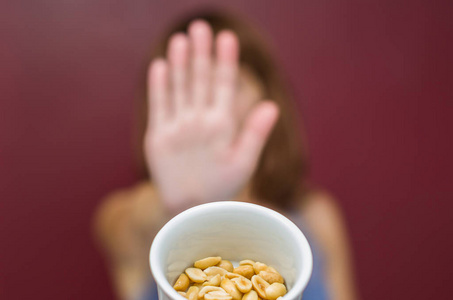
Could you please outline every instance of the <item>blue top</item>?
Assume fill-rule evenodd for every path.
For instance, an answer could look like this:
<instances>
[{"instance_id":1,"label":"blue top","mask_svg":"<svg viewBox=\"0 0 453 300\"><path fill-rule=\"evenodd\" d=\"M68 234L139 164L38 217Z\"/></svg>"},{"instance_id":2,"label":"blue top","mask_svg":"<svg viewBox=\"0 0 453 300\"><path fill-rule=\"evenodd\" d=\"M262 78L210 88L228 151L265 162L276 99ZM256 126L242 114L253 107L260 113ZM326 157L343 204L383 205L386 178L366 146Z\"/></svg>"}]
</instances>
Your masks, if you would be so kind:
<instances>
[{"instance_id":1,"label":"blue top","mask_svg":"<svg viewBox=\"0 0 453 300\"><path fill-rule=\"evenodd\" d=\"M311 278L305 290L304 289L302 300L327 300L329 299L326 286L323 262L323 256L317 244L313 240L310 236L306 227L302 219L299 216L293 215L289 217L303 232L307 239L311 247L313 255L313 269ZM153 280L149 285L147 289L143 294L138 300L158 300L157 288Z\"/></svg>"},{"instance_id":2,"label":"blue top","mask_svg":"<svg viewBox=\"0 0 453 300\"><path fill-rule=\"evenodd\" d=\"M291 215L290 218L302 231L307 239L310 245L312 251L313 257L313 266L312 275L308 284L306 288L303 293L302 300L329 300L326 284L324 270L324 265L323 254L317 244L310 235L310 233L307 229L307 227L304 223L303 219L298 215Z\"/></svg>"}]
</instances>

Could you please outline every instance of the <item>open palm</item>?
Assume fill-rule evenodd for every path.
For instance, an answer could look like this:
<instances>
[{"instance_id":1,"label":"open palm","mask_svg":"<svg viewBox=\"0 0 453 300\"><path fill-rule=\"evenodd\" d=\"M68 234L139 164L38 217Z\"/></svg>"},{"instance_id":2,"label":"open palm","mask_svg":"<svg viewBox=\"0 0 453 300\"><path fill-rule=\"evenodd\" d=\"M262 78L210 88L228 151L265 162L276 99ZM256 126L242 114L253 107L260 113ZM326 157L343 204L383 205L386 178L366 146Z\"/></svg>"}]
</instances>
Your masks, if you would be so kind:
<instances>
[{"instance_id":1,"label":"open palm","mask_svg":"<svg viewBox=\"0 0 453 300\"><path fill-rule=\"evenodd\" d=\"M268 136L278 117L278 109L272 101L261 101L250 111L240 129L238 117L234 112L237 91L239 46L237 36L232 31L222 31L215 37L215 55L212 54L214 36L210 27L206 22L199 20L191 23L187 35L182 33L175 34L170 38L167 57L155 59L150 65L148 86L149 114L147 131L145 137L145 152L149 168L162 200L169 209L177 211L199 203L220 200L231 200L249 180L255 169L262 149Z\"/></svg>"}]
</instances>

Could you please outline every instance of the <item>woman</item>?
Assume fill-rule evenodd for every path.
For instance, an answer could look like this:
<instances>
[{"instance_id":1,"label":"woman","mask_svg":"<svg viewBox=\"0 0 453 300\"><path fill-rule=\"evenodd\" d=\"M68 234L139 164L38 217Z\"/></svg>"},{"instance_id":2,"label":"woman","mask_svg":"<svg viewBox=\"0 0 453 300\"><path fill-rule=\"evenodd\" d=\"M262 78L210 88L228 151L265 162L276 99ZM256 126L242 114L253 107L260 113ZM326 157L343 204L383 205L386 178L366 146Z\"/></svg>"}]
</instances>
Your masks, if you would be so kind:
<instances>
[{"instance_id":1,"label":"woman","mask_svg":"<svg viewBox=\"0 0 453 300\"><path fill-rule=\"evenodd\" d=\"M154 235L171 217L190 206L216 200L233 200L257 203L281 212L293 220L308 235L315 257L313 276L304 294L304 299L356 299L348 244L343 219L334 199L327 193L309 186L306 180L307 168L304 148L300 140L290 94L262 38L248 25L222 13L207 13L187 18L171 29L155 52L148 71L147 84L148 114L146 123L143 127L144 157L142 165L150 174L133 187L115 192L105 199L98 212L95 225L97 236L107 255L115 287L121 299L157 299L148 267L148 251Z\"/></svg>"}]
</instances>

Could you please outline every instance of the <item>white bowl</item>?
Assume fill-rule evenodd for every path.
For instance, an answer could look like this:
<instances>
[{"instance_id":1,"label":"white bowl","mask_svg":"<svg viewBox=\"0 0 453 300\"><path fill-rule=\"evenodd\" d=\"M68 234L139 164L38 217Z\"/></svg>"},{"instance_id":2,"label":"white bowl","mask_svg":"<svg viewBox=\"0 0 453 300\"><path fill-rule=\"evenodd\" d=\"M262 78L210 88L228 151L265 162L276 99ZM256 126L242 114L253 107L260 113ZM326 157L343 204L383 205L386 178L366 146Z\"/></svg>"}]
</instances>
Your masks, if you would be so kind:
<instances>
[{"instance_id":1,"label":"white bowl","mask_svg":"<svg viewBox=\"0 0 453 300\"><path fill-rule=\"evenodd\" d=\"M283 298L287 300L300 300L303 292L311 276L313 260L311 250L306 238L296 225L282 215L270 209L258 205L240 202L228 201L223 201L200 205L189 209L174 217L161 229L154 239L150 252L150 267L158 289L159 300L180 300L185 299L174 290L172 286L179 275L188 267L192 266L195 261L210 256L220 256L224 259L237 262L246 259L262 262L275 268L284 277L288 292Z\"/></svg>"}]
</instances>

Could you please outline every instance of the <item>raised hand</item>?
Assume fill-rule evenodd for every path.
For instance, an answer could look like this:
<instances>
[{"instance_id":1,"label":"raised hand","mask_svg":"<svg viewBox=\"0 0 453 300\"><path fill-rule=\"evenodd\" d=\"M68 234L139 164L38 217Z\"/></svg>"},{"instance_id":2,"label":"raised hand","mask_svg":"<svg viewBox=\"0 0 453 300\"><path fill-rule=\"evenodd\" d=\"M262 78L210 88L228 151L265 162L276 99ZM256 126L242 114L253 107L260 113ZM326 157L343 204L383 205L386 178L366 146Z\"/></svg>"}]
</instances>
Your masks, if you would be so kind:
<instances>
[{"instance_id":1,"label":"raised hand","mask_svg":"<svg viewBox=\"0 0 453 300\"><path fill-rule=\"evenodd\" d=\"M258 101L244 120L240 120L235 108L237 98L237 85L239 73L239 48L237 36L232 31L222 31L215 38L215 55L212 54L214 36L210 27L205 21L197 20L190 25L188 35L181 33L175 34L170 38L167 57L153 60L149 68L148 94L149 108L148 125L144 143L148 165L161 199L170 210L177 212L190 206L210 201L225 200L232 200L249 181L255 169L263 146L278 116L278 109L272 101ZM239 127L240 122L244 122L243 126Z\"/></svg>"}]
</instances>

